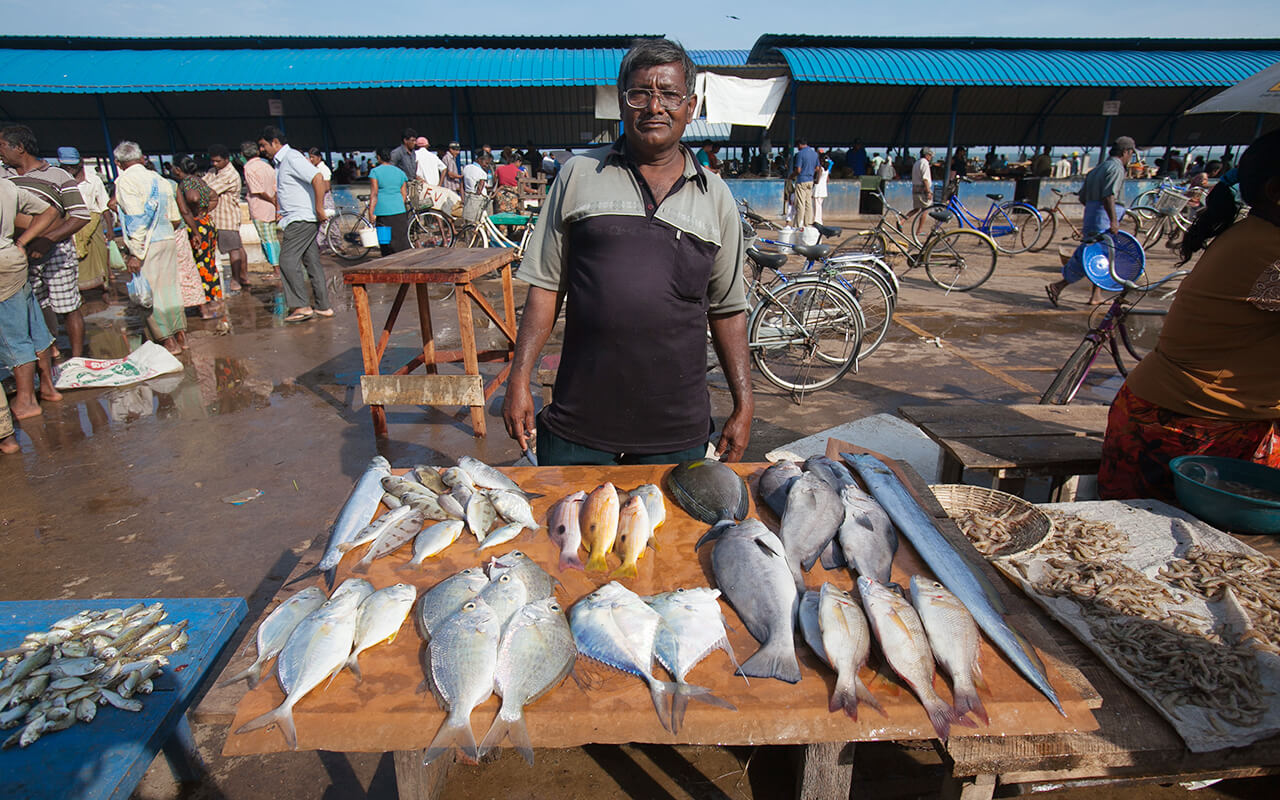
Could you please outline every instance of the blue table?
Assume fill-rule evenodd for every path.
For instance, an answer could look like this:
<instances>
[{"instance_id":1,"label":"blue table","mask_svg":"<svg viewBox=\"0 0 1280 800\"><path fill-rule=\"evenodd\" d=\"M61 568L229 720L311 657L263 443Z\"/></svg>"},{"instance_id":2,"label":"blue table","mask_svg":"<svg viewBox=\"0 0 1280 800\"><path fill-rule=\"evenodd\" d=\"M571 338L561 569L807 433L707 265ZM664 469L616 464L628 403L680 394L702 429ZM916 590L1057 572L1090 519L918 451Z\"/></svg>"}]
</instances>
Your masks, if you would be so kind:
<instances>
[{"instance_id":1,"label":"blue table","mask_svg":"<svg viewBox=\"0 0 1280 800\"><path fill-rule=\"evenodd\" d=\"M103 705L92 723L78 723L65 730L47 734L26 749L0 750L0 798L114 798L127 800L158 752L162 750L180 781L200 778L200 764L185 714L197 691L248 611L242 598L176 599L158 598L0 602L0 649L17 646L28 632L46 630L54 622L83 609L123 608L133 604L162 602L168 615L165 622L189 621L187 647L170 657L170 663L154 681L155 689L150 696L140 696L144 710L135 713Z\"/></svg>"}]
</instances>

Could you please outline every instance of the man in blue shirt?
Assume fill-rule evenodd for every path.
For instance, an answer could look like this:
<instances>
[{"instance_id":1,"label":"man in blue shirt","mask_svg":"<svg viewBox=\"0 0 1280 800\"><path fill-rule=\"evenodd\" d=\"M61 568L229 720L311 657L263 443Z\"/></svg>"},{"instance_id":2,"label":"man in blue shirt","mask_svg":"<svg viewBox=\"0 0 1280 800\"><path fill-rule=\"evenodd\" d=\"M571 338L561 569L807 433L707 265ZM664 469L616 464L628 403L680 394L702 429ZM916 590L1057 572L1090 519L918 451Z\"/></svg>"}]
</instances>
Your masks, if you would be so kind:
<instances>
[{"instance_id":1,"label":"man in blue shirt","mask_svg":"<svg viewBox=\"0 0 1280 800\"><path fill-rule=\"evenodd\" d=\"M799 139L797 143L798 149L793 156L791 176L794 183L794 191L796 214L796 220L800 227L812 226L814 220L814 212L813 193L815 172L818 165L818 156L815 150L809 147L806 139Z\"/></svg>"},{"instance_id":2,"label":"man in blue shirt","mask_svg":"<svg viewBox=\"0 0 1280 800\"><path fill-rule=\"evenodd\" d=\"M330 306L326 278L320 261L317 240L319 226L326 218L323 202L328 186L323 176L304 154L290 147L282 131L273 126L267 126L258 140L259 146L276 167L278 205L280 214L281 246L280 265L284 294L289 313L285 322L303 322L315 316L332 317L335 313ZM314 307L309 300L314 293Z\"/></svg>"}]
</instances>

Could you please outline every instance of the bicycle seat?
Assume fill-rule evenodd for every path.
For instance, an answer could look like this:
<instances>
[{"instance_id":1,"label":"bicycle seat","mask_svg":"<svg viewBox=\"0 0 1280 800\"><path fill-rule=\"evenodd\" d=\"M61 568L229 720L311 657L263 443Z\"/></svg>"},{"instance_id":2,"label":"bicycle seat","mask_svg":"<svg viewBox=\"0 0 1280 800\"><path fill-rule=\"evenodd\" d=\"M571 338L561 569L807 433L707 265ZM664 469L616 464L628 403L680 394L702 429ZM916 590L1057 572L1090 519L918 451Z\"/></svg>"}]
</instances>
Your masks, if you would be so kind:
<instances>
[{"instance_id":1,"label":"bicycle seat","mask_svg":"<svg viewBox=\"0 0 1280 800\"><path fill-rule=\"evenodd\" d=\"M827 257L833 249L829 244L818 243L811 245L798 244L792 246L793 251L806 258L813 260L821 260Z\"/></svg>"},{"instance_id":2,"label":"bicycle seat","mask_svg":"<svg viewBox=\"0 0 1280 800\"><path fill-rule=\"evenodd\" d=\"M842 228L827 226L820 223L814 223L815 229L825 238L835 237L841 234Z\"/></svg>"},{"instance_id":3,"label":"bicycle seat","mask_svg":"<svg viewBox=\"0 0 1280 800\"><path fill-rule=\"evenodd\" d=\"M985 196L993 201L998 202L1003 199L1003 194L995 193L989 193L985 195Z\"/></svg>"},{"instance_id":4,"label":"bicycle seat","mask_svg":"<svg viewBox=\"0 0 1280 800\"><path fill-rule=\"evenodd\" d=\"M787 255L783 253L768 253L757 249L753 247L748 247L745 252L749 258L760 267L776 270L781 269L786 263L788 259Z\"/></svg>"},{"instance_id":5,"label":"bicycle seat","mask_svg":"<svg viewBox=\"0 0 1280 800\"><path fill-rule=\"evenodd\" d=\"M356 196L358 201L368 201L371 195L367 194L362 194Z\"/></svg>"},{"instance_id":6,"label":"bicycle seat","mask_svg":"<svg viewBox=\"0 0 1280 800\"><path fill-rule=\"evenodd\" d=\"M935 209L928 212L930 217L939 222L945 223L950 221L953 215L948 210L942 209Z\"/></svg>"},{"instance_id":7,"label":"bicycle seat","mask_svg":"<svg viewBox=\"0 0 1280 800\"><path fill-rule=\"evenodd\" d=\"M1050 188L1052 192L1060 197L1065 197L1066 193L1060 190L1055 188Z\"/></svg>"}]
</instances>

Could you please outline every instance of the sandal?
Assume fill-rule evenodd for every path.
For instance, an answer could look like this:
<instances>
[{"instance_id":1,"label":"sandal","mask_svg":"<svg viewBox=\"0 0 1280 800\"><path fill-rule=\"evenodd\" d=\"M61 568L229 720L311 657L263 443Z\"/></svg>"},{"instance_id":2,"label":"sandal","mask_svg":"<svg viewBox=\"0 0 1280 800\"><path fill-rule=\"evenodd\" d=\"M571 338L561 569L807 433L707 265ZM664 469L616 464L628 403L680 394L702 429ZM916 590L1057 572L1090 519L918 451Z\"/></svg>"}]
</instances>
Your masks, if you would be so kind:
<instances>
[{"instance_id":1,"label":"sandal","mask_svg":"<svg viewBox=\"0 0 1280 800\"><path fill-rule=\"evenodd\" d=\"M1059 306L1059 300L1060 290L1055 291L1054 286L1051 284L1045 286L1045 290L1049 301L1053 307L1058 308Z\"/></svg>"},{"instance_id":2,"label":"sandal","mask_svg":"<svg viewBox=\"0 0 1280 800\"><path fill-rule=\"evenodd\" d=\"M295 313L285 317L283 322L290 323L297 323L307 321L313 318L314 314L310 312L295 312Z\"/></svg>"}]
</instances>

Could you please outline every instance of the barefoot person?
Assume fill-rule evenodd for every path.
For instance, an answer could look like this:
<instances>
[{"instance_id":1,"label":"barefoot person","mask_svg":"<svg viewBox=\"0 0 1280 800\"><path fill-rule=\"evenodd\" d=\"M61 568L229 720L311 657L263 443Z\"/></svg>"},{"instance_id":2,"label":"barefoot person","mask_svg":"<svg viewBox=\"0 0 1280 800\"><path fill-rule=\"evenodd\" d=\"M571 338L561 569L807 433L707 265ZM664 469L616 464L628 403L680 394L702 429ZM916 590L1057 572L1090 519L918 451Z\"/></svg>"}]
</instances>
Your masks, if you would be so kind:
<instances>
[{"instance_id":1,"label":"barefoot person","mask_svg":"<svg viewBox=\"0 0 1280 800\"><path fill-rule=\"evenodd\" d=\"M36 397L35 378L38 363L40 375L40 400L57 401L62 398L55 388L52 372L52 344L53 340L28 278L27 245L61 219L58 208L47 203L37 195L0 177L0 362L12 370L18 388L11 408L13 416L20 419L36 416L42 413ZM7 406L0 415L0 452L17 452ZM15 237L15 227L24 229Z\"/></svg>"}]
</instances>

